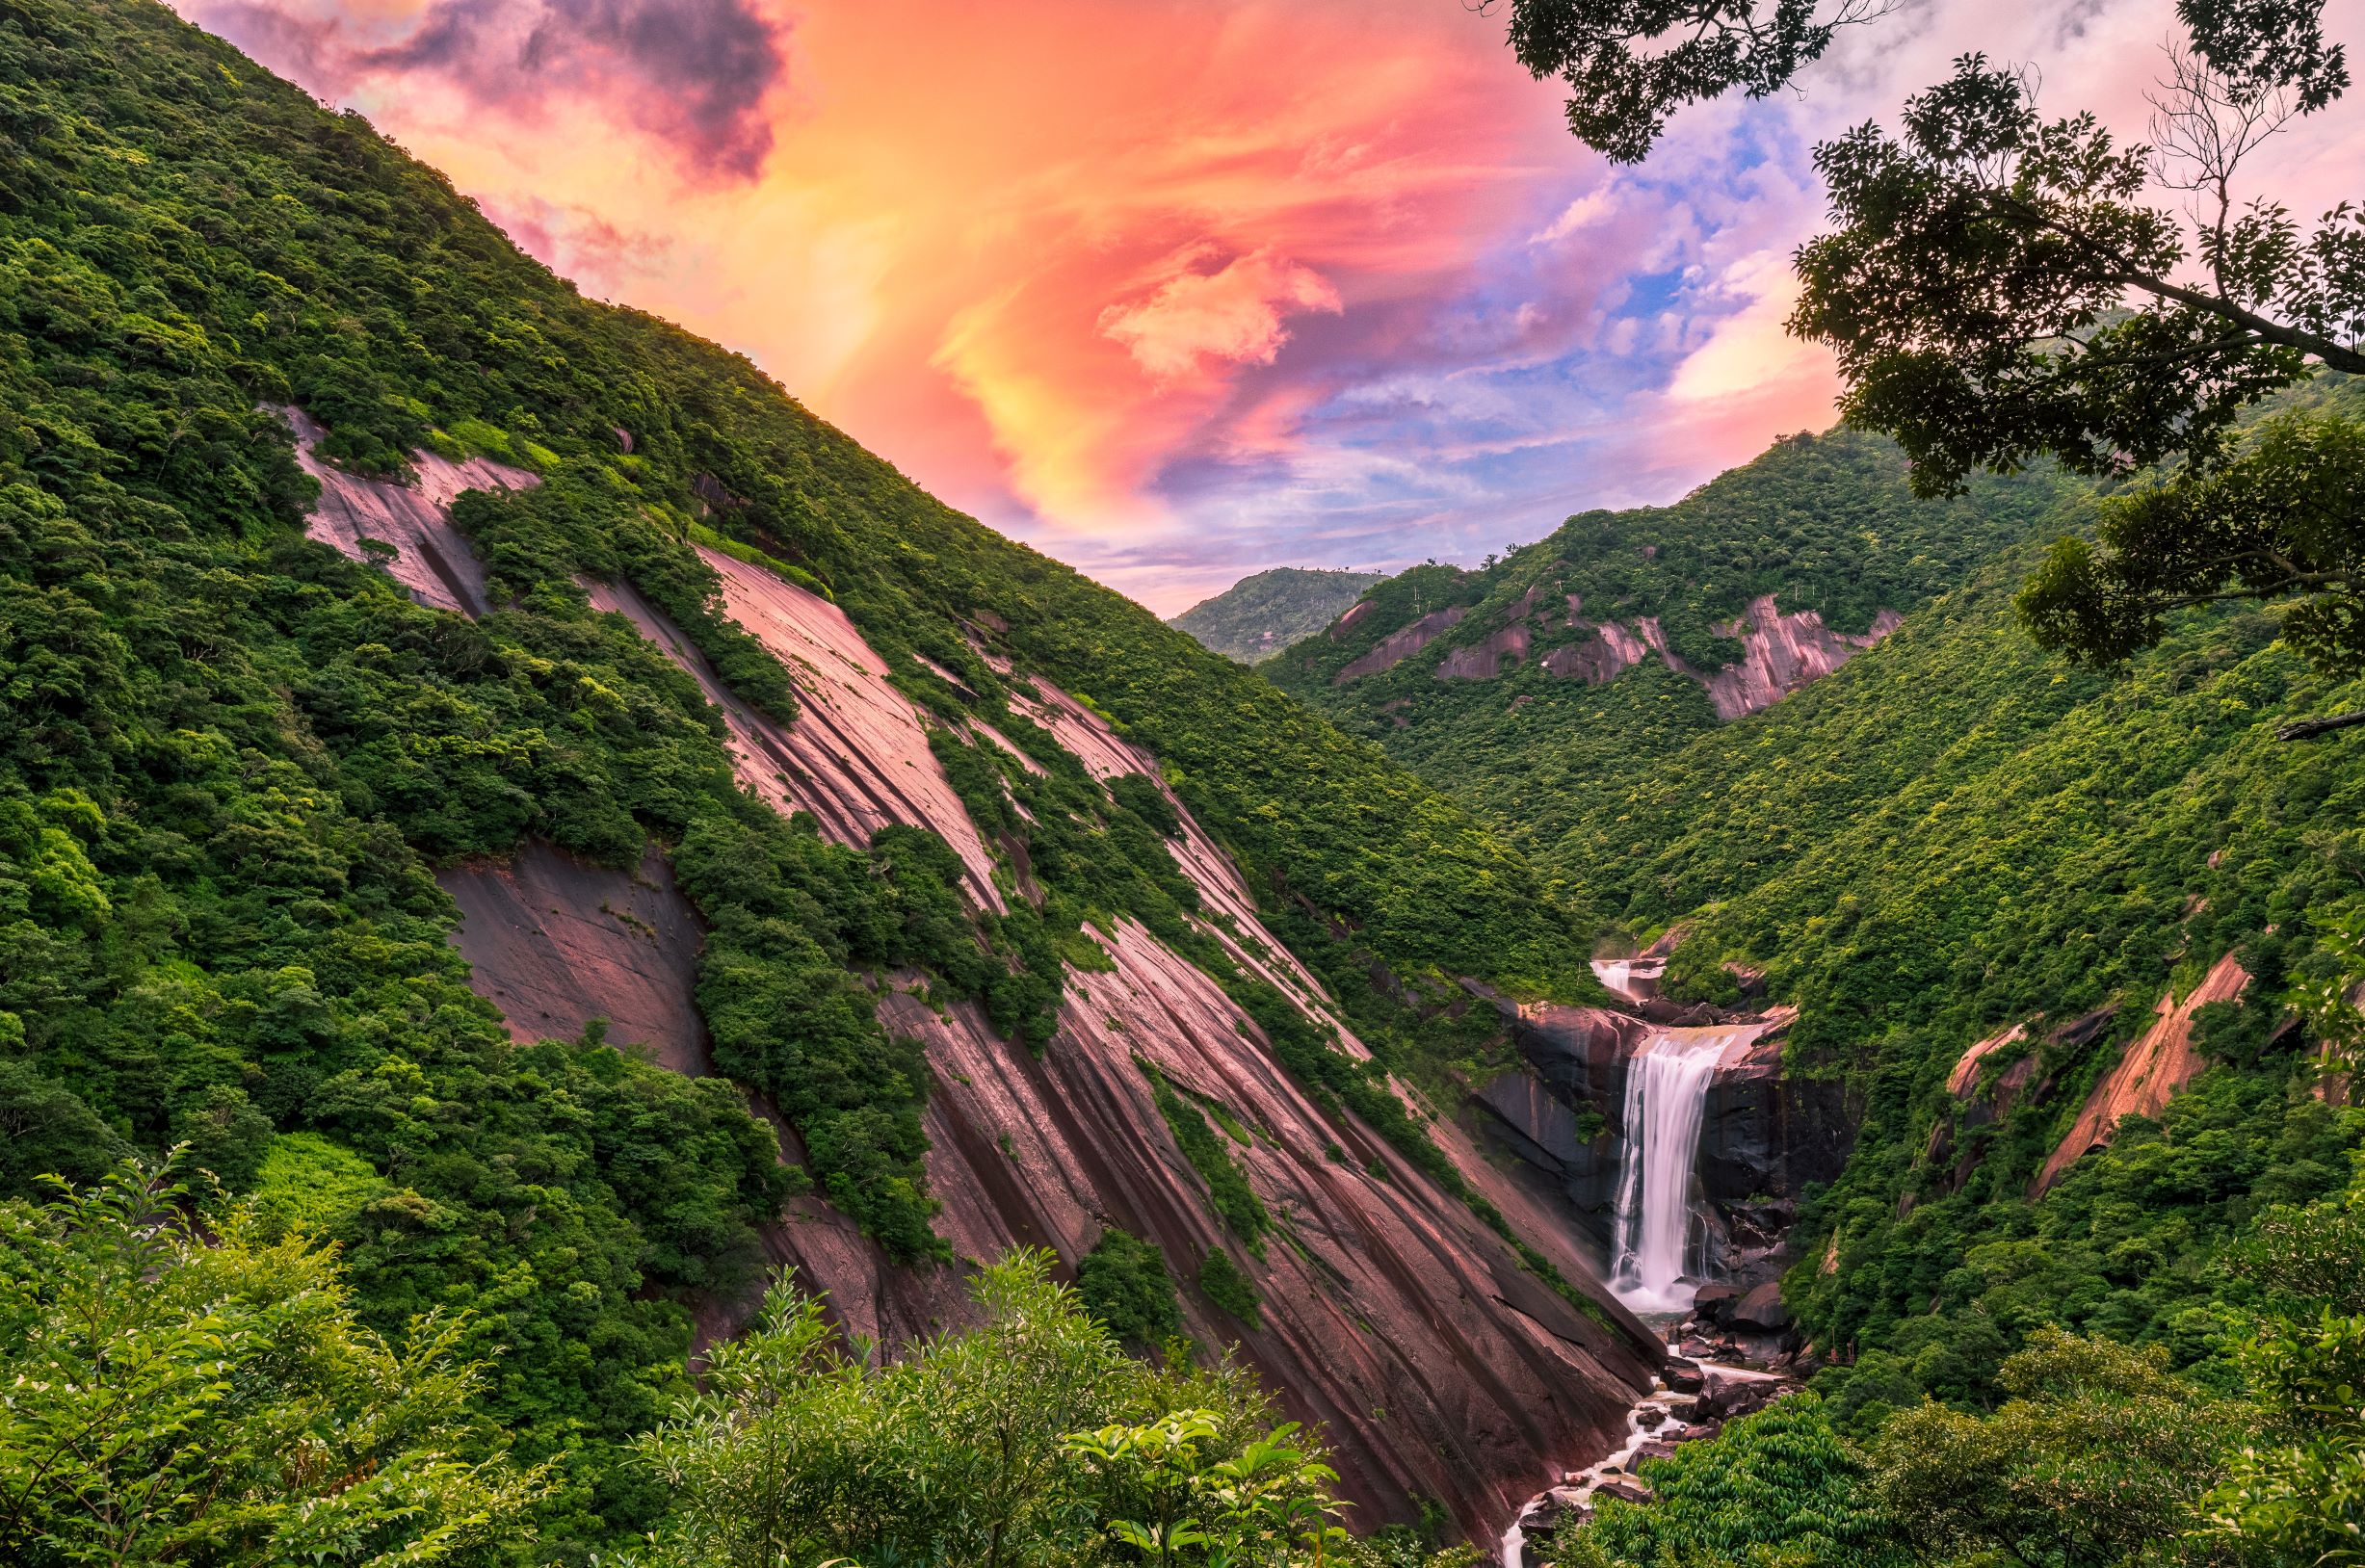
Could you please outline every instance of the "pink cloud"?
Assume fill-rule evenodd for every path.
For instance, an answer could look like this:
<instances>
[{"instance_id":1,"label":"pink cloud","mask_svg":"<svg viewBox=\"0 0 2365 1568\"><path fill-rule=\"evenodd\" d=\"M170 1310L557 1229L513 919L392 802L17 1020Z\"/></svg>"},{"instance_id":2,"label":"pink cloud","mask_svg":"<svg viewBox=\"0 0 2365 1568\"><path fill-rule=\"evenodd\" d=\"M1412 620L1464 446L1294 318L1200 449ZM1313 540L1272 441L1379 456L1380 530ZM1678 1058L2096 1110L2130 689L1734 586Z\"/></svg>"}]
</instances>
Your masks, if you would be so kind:
<instances>
[{"instance_id":1,"label":"pink cloud","mask_svg":"<svg viewBox=\"0 0 2365 1568\"><path fill-rule=\"evenodd\" d=\"M1531 83L1505 48L1501 18L1429 0L174 0L315 91L351 105L443 170L537 254L594 292L658 312L749 354L812 406L944 497L1166 606L1177 583L1295 559L1401 561L1535 538L1577 507L1667 499L1780 433L1829 422L1829 366L1781 334L1789 251L1822 224L1806 146L1939 79L1963 47L2046 63L2048 107L2096 103L2133 131L2169 17L2165 0L1930 0L1853 35L1791 95L1688 111L1649 164L1616 174L1565 135L1557 85ZM2362 116L2354 103L2312 120L2276 152L2304 216L2353 187Z\"/></svg>"},{"instance_id":2,"label":"pink cloud","mask_svg":"<svg viewBox=\"0 0 2365 1568\"><path fill-rule=\"evenodd\" d=\"M1170 274L1145 298L1106 307L1097 320L1101 334L1124 346L1139 366L1162 386L1195 373L1205 359L1270 366L1289 336L1283 316L1311 311L1338 314L1343 308L1338 291L1318 273L1263 248L1233 258L1212 273L1197 270L1215 252L1211 246L1193 246L1174 258Z\"/></svg>"}]
</instances>

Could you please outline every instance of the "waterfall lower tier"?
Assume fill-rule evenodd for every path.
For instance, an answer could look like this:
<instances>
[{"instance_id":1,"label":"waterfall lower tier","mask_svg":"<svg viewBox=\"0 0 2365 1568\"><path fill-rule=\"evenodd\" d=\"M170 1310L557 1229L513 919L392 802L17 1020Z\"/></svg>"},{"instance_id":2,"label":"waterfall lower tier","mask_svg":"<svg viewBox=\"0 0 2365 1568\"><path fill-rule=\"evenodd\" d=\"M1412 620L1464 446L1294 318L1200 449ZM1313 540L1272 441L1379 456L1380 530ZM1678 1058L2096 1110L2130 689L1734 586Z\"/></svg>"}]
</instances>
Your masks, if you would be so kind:
<instances>
[{"instance_id":1,"label":"waterfall lower tier","mask_svg":"<svg viewBox=\"0 0 2365 1568\"><path fill-rule=\"evenodd\" d=\"M1707 1276L1705 1227L1695 1203L1695 1172L1706 1102L1716 1070L1730 1047L1747 1044L1758 1031L1746 1027L1666 1029L1653 1033L1627 1064L1623 1126L1624 1146L1616 1202L1616 1240L1612 1287L1630 1308L1643 1312L1680 1311L1691 1306L1694 1287Z\"/></svg>"}]
</instances>

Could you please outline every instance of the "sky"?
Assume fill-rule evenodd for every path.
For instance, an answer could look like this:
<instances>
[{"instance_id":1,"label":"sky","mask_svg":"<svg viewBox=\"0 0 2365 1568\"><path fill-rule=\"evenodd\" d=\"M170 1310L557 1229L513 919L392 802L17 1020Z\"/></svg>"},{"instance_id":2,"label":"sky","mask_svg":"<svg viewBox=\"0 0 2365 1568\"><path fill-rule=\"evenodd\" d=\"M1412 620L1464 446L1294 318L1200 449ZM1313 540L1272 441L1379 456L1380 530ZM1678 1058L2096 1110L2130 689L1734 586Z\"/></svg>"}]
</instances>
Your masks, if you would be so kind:
<instances>
[{"instance_id":1,"label":"sky","mask_svg":"<svg viewBox=\"0 0 2365 1568\"><path fill-rule=\"evenodd\" d=\"M652 310L750 356L806 405L944 499L1168 614L1272 565L1395 569L1430 558L1465 563L1547 534L1574 510L1667 502L1790 431L1828 427L1838 384L1824 354L1784 335L1792 252L1824 217L1812 145L1938 80L1965 49L2041 65L2044 109L2090 108L2138 135L2173 14L2169 0L1906 0L1773 99L1690 109L1644 165L1616 170L1566 134L1558 87L1530 80L1504 43L1504 15L1472 0L172 0L190 17L439 167L521 246L596 296ZM2355 191L2365 160L2365 101L2315 117L2273 147L2273 186L2310 215ZM2330 30L2365 56L2365 0L2329 0Z\"/></svg>"}]
</instances>

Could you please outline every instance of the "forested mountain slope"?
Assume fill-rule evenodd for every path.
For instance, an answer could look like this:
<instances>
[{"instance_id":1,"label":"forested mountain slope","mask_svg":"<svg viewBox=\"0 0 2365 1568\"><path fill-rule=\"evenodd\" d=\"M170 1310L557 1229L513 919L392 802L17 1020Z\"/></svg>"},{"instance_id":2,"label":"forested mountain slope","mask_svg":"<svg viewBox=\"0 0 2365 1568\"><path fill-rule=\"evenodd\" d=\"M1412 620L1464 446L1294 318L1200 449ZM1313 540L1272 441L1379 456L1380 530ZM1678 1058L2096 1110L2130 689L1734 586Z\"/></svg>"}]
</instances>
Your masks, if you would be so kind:
<instances>
[{"instance_id":1,"label":"forested mountain slope","mask_svg":"<svg viewBox=\"0 0 2365 1568\"><path fill-rule=\"evenodd\" d=\"M1411 1516L1421 1496L1474 1530L1611 1428L1657 1353L1534 1210L1405 1086L1428 1061L1485 1046L1490 1026L1456 1008L1465 977L1524 997L1594 997L1576 915L1463 806L1139 608L940 506L737 358L641 313L592 303L514 248L436 174L145 0L14 0L0 11L0 1196L183 1139L234 1197L341 1245L361 1320L387 1328L433 1305L474 1313L468 1352L499 1356L486 1415L558 1468L543 1538L573 1554L653 1522L668 1501L649 1472L615 1460L681 1382L694 1330L735 1327L765 1262L795 1261L854 1326L914 1333L966 1310L959 1282L989 1250L1048 1245L1067 1268L1128 1233L1162 1244L1146 1277L1203 1343L1237 1340L1296 1414L1327 1421L1366 1523Z\"/></svg>"},{"instance_id":2,"label":"forested mountain slope","mask_svg":"<svg viewBox=\"0 0 2365 1568\"><path fill-rule=\"evenodd\" d=\"M2224 1354L2236 1337L2207 1262L2257 1209L2339 1192L2360 1126L2306 1095L2305 1042L2283 1000L2293 980L2324 969L2320 927L2358 894L2365 757L2354 742L2284 744L2273 728L2355 697L2306 669L2255 611L2197 615L2122 675L2073 674L2030 647L2009 606L2029 558L2015 552L1915 618L1876 651L1792 701L1666 759L1651 777L1587 813L1567 852L1594 856L1611 907L1641 927L1687 918L1669 975L1678 994L1732 998L1726 962L1764 972L1767 992L1800 1007L1787 1058L1792 1072L1841 1077L1864 1111L1849 1169L1802 1222L1806 1258L1786 1295L1822 1342L1880 1352L1858 1364L1855 1399L1978 1396L2003 1354L2041 1321L2174 1347L2179 1363ZM2122 1111L2152 1118L2103 1155L2077 1158L2113 1135ZM2216 999L2161 1034L2155 1008Z\"/></svg>"},{"instance_id":3,"label":"forested mountain slope","mask_svg":"<svg viewBox=\"0 0 2365 1568\"><path fill-rule=\"evenodd\" d=\"M2037 552L2010 548L1850 664L1770 709L1703 734L1564 805L1553 863L1584 867L1600 915L1639 938L1677 925L1665 984L1673 998L1733 1006L1743 982L1798 1010L1783 1057L1787 1075L1834 1084L1852 1110L1856 1146L1840 1179L1805 1206L1784 1297L1813 1341L1850 1363L1821 1376L1836 1417L1859 1437L1928 1394L1976 1409L1993 1405L1999 1364L2044 1323L2165 1349L2174 1370L2227 1389L2258 1297L2224 1263L2265 1210L2338 1197L2349 1186L2365 1118L2325 1099L2294 996L2353 968L2357 903L2365 885L2365 745L2346 734L2296 745L2275 738L2279 724L2356 705L2358 688L2318 675L2277 640L2273 615L2248 607L2188 613L2161 646L2110 672L2079 671L2033 647L2010 603ZM2355 409L2358 384L2330 377L2284 401ZM2074 492L2059 515L2065 530L2084 516Z\"/></svg>"},{"instance_id":4,"label":"forested mountain slope","mask_svg":"<svg viewBox=\"0 0 2365 1568\"><path fill-rule=\"evenodd\" d=\"M1338 621L1264 667L1275 682L1472 802L1551 872L1586 884L1591 868L1558 851L1574 811L1646 775L1656 758L1735 718L1769 706L1879 641L1905 614L1964 580L1994 551L2032 536L2058 502L2058 485L2042 476L1983 481L1958 502L1913 502L1895 449L1873 438L1836 432L1791 437L1669 507L1574 516L1550 536L1475 572L1438 565L1412 568L1375 588Z\"/></svg>"},{"instance_id":5,"label":"forested mountain slope","mask_svg":"<svg viewBox=\"0 0 2365 1568\"><path fill-rule=\"evenodd\" d=\"M1254 664L1269 658L1324 628L1371 586L1385 579L1385 573L1306 569L1282 567L1253 574L1169 620L1169 624L1188 633L1210 649L1243 663Z\"/></svg>"}]
</instances>

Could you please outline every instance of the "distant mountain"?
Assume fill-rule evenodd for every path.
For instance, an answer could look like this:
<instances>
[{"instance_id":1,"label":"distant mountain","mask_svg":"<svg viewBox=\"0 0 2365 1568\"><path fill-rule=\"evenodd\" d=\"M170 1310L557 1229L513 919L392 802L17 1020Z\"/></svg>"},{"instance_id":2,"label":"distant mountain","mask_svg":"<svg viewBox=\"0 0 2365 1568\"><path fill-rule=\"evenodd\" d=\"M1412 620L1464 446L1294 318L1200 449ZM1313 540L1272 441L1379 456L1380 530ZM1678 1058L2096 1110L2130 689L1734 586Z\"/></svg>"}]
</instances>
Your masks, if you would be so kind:
<instances>
[{"instance_id":1,"label":"distant mountain","mask_svg":"<svg viewBox=\"0 0 2365 1568\"><path fill-rule=\"evenodd\" d=\"M1904 458L1884 440L1845 432L1790 437L1668 507L1585 513L1481 571L1430 563L1392 576L1341 617L1266 665L1266 676L1473 805L1550 874L1591 884L1602 869L1564 835L1587 810L1647 778L1659 758L1827 674L1893 631L1900 618L1968 579L1994 554L2045 532L2061 498L2058 483L2043 475L1978 479L1962 498L1918 503L1907 492Z\"/></svg>"},{"instance_id":2,"label":"distant mountain","mask_svg":"<svg viewBox=\"0 0 2365 1568\"><path fill-rule=\"evenodd\" d=\"M1257 664L1324 628L1370 588L1386 579L1386 573L1282 568L1253 574L1169 621L1211 650L1243 663Z\"/></svg>"}]
</instances>

